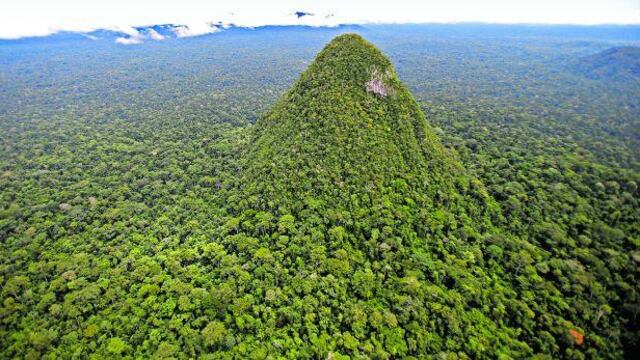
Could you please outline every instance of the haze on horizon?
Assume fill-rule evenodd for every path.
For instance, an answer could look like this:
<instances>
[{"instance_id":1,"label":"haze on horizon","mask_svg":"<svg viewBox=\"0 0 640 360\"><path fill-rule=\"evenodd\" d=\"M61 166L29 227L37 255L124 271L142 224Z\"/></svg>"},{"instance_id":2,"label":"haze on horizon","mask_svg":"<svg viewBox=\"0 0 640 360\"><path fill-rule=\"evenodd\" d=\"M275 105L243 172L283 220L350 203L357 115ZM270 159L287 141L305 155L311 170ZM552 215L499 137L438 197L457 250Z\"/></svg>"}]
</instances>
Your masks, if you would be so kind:
<instances>
[{"instance_id":1,"label":"haze on horizon","mask_svg":"<svg viewBox=\"0 0 640 360\"><path fill-rule=\"evenodd\" d=\"M193 29L203 28L203 32L207 31L206 24L213 22L233 23L244 26L277 25L310 25L315 26L344 24L383 23L437 23L460 22L565 24L640 24L640 0L524 0L518 1L498 0L476 1L471 0L423 1L399 0L392 1L364 0L343 1L337 0L318 1L304 0L300 1L278 0L263 2L244 0L224 0L212 2L195 0L92 1L66 0L53 1L41 0L7 0L0 8L0 38L15 38L46 35L60 31L89 31L101 28L120 29L166 23L187 25ZM312 15L299 17L295 15L298 10Z\"/></svg>"}]
</instances>

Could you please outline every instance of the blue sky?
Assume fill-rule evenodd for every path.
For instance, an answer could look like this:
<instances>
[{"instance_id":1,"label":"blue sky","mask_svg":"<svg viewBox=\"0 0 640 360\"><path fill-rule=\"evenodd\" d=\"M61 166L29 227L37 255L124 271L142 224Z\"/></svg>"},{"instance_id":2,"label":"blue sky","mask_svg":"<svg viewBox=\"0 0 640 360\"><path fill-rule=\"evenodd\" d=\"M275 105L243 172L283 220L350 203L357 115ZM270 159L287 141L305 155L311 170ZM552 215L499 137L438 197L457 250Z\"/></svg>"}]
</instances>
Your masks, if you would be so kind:
<instances>
[{"instance_id":1,"label":"blue sky","mask_svg":"<svg viewBox=\"0 0 640 360\"><path fill-rule=\"evenodd\" d=\"M85 31L100 28L112 28L127 29L131 27L164 23L188 24L192 35L211 31L205 23L219 21L250 26L277 24L334 25L340 23L384 23L463 22L581 24L640 24L640 0L422 0L322 0L264 0L260 1L238 0L83 0L3 0L0 6L0 38L12 38L43 35L62 30ZM315 15L297 18L294 14L295 10L309 12Z\"/></svg>"}]
</instances>

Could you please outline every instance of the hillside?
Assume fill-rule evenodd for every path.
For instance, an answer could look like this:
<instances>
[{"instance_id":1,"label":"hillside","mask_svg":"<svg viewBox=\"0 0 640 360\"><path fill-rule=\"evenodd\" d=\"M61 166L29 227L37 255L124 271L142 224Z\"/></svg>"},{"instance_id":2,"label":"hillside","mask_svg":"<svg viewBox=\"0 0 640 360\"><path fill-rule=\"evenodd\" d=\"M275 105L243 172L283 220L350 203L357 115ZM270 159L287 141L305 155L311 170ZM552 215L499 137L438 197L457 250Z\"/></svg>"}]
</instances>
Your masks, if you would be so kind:
<instances>
[{"instance_id":1,"label":"hillside","mask_svg":"<svg viewBox=\"0 0 640 360\"><path fill-rule=\"evenodd\" d=\"M614 47L588 57L581 59L578 65L578 69L586 75L590 77L599 78L603 77L608 78L615 77L630 78L640 78L640 47L628 46L622 47Z\"/></svg>"},{"instance_id":2,"label":"hillside","mask_svg":"<svg viewBox=\"0 0 640 360\"><path fill-rule=\"evenodd\" d=\"M255 135L249 152L245 154L247 182L257 185L257 192L274 204L261 203L260 206L278 211L280 206L292 211L300 211L303 205L294 200L308 197L330 202L335 207L353 206L349 197L370 193L379 196L406 191L397 191L398 183L404 183L401 188L412 189L411 199L421 204L433 202L437 198L436 191L441 192L442 202L452 194L457 183L456 176L464 177L464 172L459 163L446 152L425 120L421 110L411 95L398 79L390 62L379 51L356 35L343 35L330 42L293 86L255 127ZM401 204L408 199L400 199Z\"/></svg>"}]
</instances>

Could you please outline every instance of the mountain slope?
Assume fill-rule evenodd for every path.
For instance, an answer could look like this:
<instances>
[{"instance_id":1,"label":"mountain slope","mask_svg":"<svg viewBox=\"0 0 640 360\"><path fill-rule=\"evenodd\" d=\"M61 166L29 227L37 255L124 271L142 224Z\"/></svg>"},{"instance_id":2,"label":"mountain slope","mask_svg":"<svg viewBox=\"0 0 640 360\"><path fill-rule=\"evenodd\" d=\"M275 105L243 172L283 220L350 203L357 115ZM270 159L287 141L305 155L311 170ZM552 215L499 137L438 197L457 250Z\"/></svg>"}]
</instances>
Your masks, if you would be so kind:
<instances>
[{"instance_id":1,"label":"mountain slope","mask_svg":"<svg viewBox=\"0 0 640 360\"><path fill-rule=\"evenodd\" d=\"M577 69L585 75L592 78L619 78L624 80L628 80L640 77L640 48L632 46L624 46L622 47L614 47L582 59L577 65Z\"/></svg>"}]
</instances>

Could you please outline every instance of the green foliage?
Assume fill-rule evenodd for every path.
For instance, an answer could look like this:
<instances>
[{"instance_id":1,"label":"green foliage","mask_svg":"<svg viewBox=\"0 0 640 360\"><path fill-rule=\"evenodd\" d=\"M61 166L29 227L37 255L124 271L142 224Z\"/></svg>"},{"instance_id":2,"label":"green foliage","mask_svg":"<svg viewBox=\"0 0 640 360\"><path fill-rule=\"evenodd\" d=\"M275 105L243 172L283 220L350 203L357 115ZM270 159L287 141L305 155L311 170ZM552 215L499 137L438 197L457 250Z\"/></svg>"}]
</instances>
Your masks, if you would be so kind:
<instances>
[{"instance_id":1,"label":"green foliage","mask_svg":"<svg viewBox=\"0 0 640 360\"><path fill-rule=\"evenodd\" d=\"M205 345L210 346L214 346L223 343L225 336L226 330L223 323L215 321L210 323L201 331Z\"/></svg>"},{"instance_id":2,"label":"green foliage","mask_svg":"<svg viewBox=\"0 0 640 360\"><path fill-rule=\"evenodd\" d=\"M638 350L640 236L638 193L638 82L588 79L554 64L611 46L603 42L448 35L410 27L366 30L389 53L422 109L399 79L389 59L357 35L340 36L326 46L279 101L275 101L303 69L322 42L340 30L309 29L295 36L249 31L127 49L66 47L19 52L0 47L1 100L0 105L0 358L8 358L442 358L624 358ZM373 80L385 87L385 97L366 86Z\"/></svg>"},{"instance_id":3,"label":"green foliage","mask_svg":"<svg viewBox=\"0 0 640 360\"><path fill-rule=\"evenodd\" d=\"M117 355L119 355L126 351L128 344L121 339L117 337L110 339L107 346L107 351L112 354Z\"/></svg>"}]
</instances>

